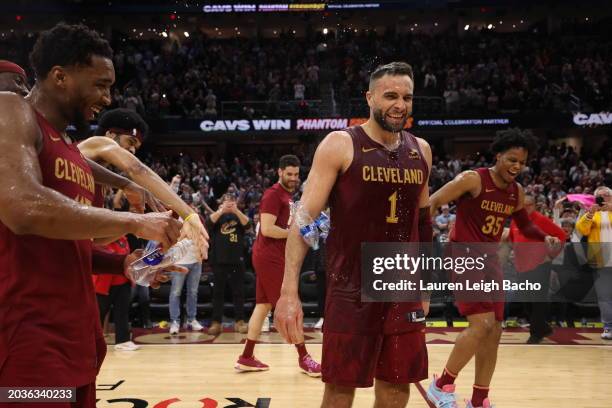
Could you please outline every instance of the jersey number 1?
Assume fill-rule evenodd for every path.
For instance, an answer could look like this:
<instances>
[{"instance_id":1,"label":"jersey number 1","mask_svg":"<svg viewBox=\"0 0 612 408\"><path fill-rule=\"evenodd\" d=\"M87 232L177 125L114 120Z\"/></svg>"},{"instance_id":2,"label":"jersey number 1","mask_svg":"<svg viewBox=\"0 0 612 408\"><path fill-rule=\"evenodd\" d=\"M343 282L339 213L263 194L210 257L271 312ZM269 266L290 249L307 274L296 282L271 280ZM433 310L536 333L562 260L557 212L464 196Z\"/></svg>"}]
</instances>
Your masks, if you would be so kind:
<instances>
[{"instance_id":1,"label":"jersey number 1","mask_svg":"<svg viewBox=\"0 0 612 408\"><path fill-rule=\"evenodd\" d=\"M390 196L389 196L388 200L390 203L390 213L386 218L386 222L396 224L399 220L396 213L397 211L397 191L396 191Z\"/></svg>"}]
</instances>

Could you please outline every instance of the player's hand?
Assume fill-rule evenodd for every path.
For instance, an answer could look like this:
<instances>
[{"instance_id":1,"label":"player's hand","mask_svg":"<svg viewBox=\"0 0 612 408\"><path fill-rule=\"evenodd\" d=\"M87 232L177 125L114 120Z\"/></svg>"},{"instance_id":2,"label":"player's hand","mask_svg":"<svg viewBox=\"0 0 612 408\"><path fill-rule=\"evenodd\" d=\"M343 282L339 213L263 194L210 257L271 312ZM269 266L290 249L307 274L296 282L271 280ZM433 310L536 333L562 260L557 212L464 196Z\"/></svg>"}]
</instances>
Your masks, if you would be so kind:
<instances>
[{"instance_id":1,"label":"player's hand","mask_svg":"<svg viewBox=\"0 0 612 408\"><path fill-rule=\"evenodd\" d=\"M199 261L206 260L208 255L209 242L209 236L198 215L193 216L183 223L180 233L179 240L186 239L192 240L197 251L196 255Z\"/></svg>"},{"instance_id":2,"label":"player's hand","mask_svg":"<svg viewBox=\"0 0 612 408\"><path fill-rule=\"evenodd\" d=\"M131 182L122 189L127 199L134 211L141 214L144 213L145 205L148 205L152 211L159 212L165 210L163 204L158 200L147 190L133 182Z\"/></svg>"},{"instance_id":3,"label":"player's hand","mask_svg":"<svg viewBox=\"0 0 612 408\"><path fill-rule=\"evenodd\" d=\"M177 265L171 265L157 271L156 272L152 282L150 284L151 288L158 289L162 283L168 282L171 278L170 273L174 272L186 274L190 271L185 267Z\"/></svg>"},{"instance_id":4,"label":"player's hand","mask_svg":"<svg viewBox=\"0 0 612 408\"><path fill-rule=\"evenodd\" d=\"M425 316L428 316L430 308L430 302L429 300L425 301L426 300L422 301L422 306Z\"/></svg>"},{"instance_id":5,"label":"player's hand","mask_svg":"<svg viewBox=\"0 0 612 408\"><path fill-rule=\"evenodd\" d=\"M166 212L155 212L139 215L133 215L138 217L136 227L133 232L137 237L145 239L158 241L161 245L164 252L177 242L180 235L181 223L172 217L172 211L168 211Z\"/></svg>"},{"instance_id":6,"label":"player's hand","mask_svg":"<svg viewBox=\"0 0 612 408\"><path fill-rule=\"evenodd\" d=\"M276 305L274 315L274 324L276 329L285 341L291 344L298 344L303 341L303 312L301 302L297 294L293 295L281 295Z\"/></svg>"},{"instance_id":7,"label":"player's hand","mask_svg":"<svg viewBox=\"0 0 612 408\"><path fill-rule=\"evenodd\" d=\"M155 275L149 285L154 289L158 289L162 283L164 283L170 280L170 272L176 272L185 274L188 273L188 269L184 267L176 265L171 265L157 271L156 271ZM135 283L127 272L128 268L130 264L144 256L144 251L141 249L137 249L126 257L124 261L124 275L133 283Z\"/></svg>"}]
</instances>

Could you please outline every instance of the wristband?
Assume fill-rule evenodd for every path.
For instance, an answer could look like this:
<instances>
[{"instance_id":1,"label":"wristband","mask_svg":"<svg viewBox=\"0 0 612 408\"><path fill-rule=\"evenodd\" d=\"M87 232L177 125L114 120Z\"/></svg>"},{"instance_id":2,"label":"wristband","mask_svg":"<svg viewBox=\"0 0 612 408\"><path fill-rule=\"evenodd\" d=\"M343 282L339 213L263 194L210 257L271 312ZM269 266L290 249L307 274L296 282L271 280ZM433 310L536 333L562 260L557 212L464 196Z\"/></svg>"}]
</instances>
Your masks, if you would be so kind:
<instances>
[{"instance_id":1,"label":"wristband","mask_svg":"<svg viewBox=\"0 0 612 408\"><path fill-rule=\"evenodd\" d=\"M197 217L197 213L194 212L189 215L184 219L184 223L188 222L191 218L196 217Z\"/></svg>"}]
</instances>

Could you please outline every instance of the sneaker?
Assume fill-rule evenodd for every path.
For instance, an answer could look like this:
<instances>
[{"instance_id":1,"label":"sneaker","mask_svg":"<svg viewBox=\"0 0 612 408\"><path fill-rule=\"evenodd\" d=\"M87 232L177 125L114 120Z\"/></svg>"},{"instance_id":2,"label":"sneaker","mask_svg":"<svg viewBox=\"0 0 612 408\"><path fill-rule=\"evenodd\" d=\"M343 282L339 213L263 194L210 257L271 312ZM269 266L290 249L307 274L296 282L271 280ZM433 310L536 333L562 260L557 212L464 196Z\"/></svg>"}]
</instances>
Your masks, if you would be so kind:
<instances>
[{"instance_id":1,"label":"sneaker","mask_svg":"<svg viewBox=\"0 0 612 408\"><path fill-rule=\"evenodd\" d=\"M458 408L455 392L455 384L448 384L444 386L440 389L436 384L438 376L434 374L433 380L429 387L427 391L427 397L430 402L434 404L436 408Z\"/></svg>"},{"instance_id":2,"label":"sneaker","mask_svg":"<svg viewBox=\"0 0 612 408\"><path fill-rule=\"evenodd\" d=\"M240 321L236 321L234 325L234 331L238 333L245 334L248 332L248 327L247 323L243 320L238 320Z\"/></svg>"},{"instance_id":3,"label":"sneaker","mask_svg":"<svg viewBox=\"0 0 612 408\"><path fill-rule=\"evenodd\" d=\"M171 335L178 335L180 330L180 326L178 322L174 321L172 321L170 326L169 333Z\"/></svg>"},{"instance_id":4,"label":"sneaker","mask_svg":"<svg viewBox=\"0 0 612 408\"><path fill-rule=\"evenodd\" d=\"M261 331L264 332L268 332L270 331L270 327L271 311L266 317L264 320Z\"/></svg>"},{"instance_id":5,"label":"sneaker","mask_svg":"<svg viewBox=\"0 0 612 408\"><path fill-rule=\"evenodd\" d=\"M544 334L540 336L541 335L537 335L531 334L529 338L528 339L526 344L540 344L544 338L549 336L553 334L554 332L552 328L553 327L548 326Z\"/></svg>"},{"instance_id":6,"label":"sneaker","mask_svg":"<svg viewBox=\"0 0 612 408\"><path fill-rule=\"evenodd\" d=\"M245 357L241 355L238 359L234 367L237 371L241 372L256 371L264 371L269 370L269 366L263 363L257 359L253 356L249 357Z\"/></svg>"},{"instance_id":7,"label":"sneaker","mask_svg":"<svg viewBox=\"0 0 612 408\"><path fill-rule=\"evenodd\" d=\"M610 328L605 328L601 335L601 338L605 340L612 340L612 329Z\"/></svg>"},{"instance_id":8,"label":"sneaker","mask_svg":"<svg viewBox=\"0 0 612 408\"><path fill-rule=\"evenodd\" d=\"M131 341L127 341L127 342L120 343L115 345L114 349L118 351L135 351L139 349L140 347Z\"/></svg>"},{"instance_id":9,"label":"sneaker","mask_svg":"<svg viewBox=\"0 0 612 408\"><path fill-rule=\"evenodd\" d=\"M311 377L321 377L321 365L314 360L312 358L309 354L304 355L306 356L299 358L299 366L302 372Z\"/></svg>"},{"instance_id":10,"label":"sneaker","mask_svg":"<svg viewBox=\"0 0 612 408\"><path fill-rule=\"evenodd\" d=\"M321 330L323 326L324 320L324 319L322 316L317 322L314 327L314 329L319 330Z\"/></svg>"},{"instance_id":11,"label":"sneaker","mask_svg":"<svg viewBox=\"0 0 612 408\"><path fill-rule=\"evenodd\" d=\"M213 321L210 327L208 328L207 333L210 335L215 335L213 336L219 335L222 331L222 326L220 322Z\"/></svg>"},{"instance_id":12,"label":"sneaker","mask_svg":"<svg viewBox=\"0 0 612 408\"><path fill-rule=\"evenodd\" d=\"M489 399L487 398L485 398L481 407L474 407L471 402L471 400L466 400L466 408L494 408L493 404L492 406Z\"/></svg>"},{"instance_id":13,"label":"sneaker","mask_svg":"<svg viewBox=\"0 0 612 408\"><path fill-rule=\"evenodd\" d=\"M184 328L189 329L193 331L202 331L204 328L199 322L197 319L196 319L185 321Z\"/></svg>"}]
</instances>

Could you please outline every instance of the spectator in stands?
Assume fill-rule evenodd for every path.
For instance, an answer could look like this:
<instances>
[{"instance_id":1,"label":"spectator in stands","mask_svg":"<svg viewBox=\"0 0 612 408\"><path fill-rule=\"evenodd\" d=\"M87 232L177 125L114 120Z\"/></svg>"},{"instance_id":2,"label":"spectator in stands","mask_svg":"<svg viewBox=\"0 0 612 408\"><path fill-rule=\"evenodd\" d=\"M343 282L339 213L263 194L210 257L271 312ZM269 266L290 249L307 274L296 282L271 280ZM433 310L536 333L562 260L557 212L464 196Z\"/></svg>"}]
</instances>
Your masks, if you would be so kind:
<instances>
[{"instance_id":1,"label":"spectator in stands","mask_svg":"<svg viewBox=\"0 0 612 408\"><path fill-rule=\"evenodd\" d=\"M186 308L187 316L184 328L190 329L194 331L200 331L204 328L197 319L197 307L198 293L202 269L202 263L198 261L196 252L188 254L181 260L177 264L185 267L189 270L187 274L177 273L172 273L171 284L171 289L169 297L169 307L171 323L169 331L170 335L176 335L180 332L181 299L181 295L186 282ZM197 211L192 202L190 195L186 201L193 209ZM198 216L204 221L198 212Z\"/></svg>"},{"instance_id":2,"label":"spectator in stands","mask_svg":"<svg viewBox=\"0 0 612 408\"><path fill-rule=\"evenodd\" d=\"M229 279L232 289L235 321L234 331L245 334L249 326L245 323L244 304L244 281L245 269L244 252L245 232L250 224L249 218L238 208L235 195L226 193L223 197L219 209L208 216L207 220L208 230L211 236L211 247L209 260L213 266L214 279L213 294L213 312L212 323L208 330L209 335L219 335L222 331L222 321L223 315L226 283Z\"/></svg>"},{"instance_id":3,"label":"spectator in stands","mask_svg":"<svg viewBox=\"0 0 612 408\"><path fill-rule=\"evenodd\" d=\"M589 263L595 270L595 286L604 329L601 337L606 340L612 340L612 190L607 187L598 187L595 191L596 204L590 207L586 213L577 221L576 228L580 233L588 238L588 257Z\"/></svg>"},{"instance_id":4,"label":"spectator in stands","mask_svg":"<svg viewBox=\"0 0 612 408\"><path fill-rule=\"evenodd\" d=\"M450 230L450 224L455 220L456 216L450 213L449 205L443 205L441 208L441 214L435 217L435 223L438 230L440 234L448 234Z\"/></svg>"}]
</instances>

